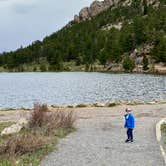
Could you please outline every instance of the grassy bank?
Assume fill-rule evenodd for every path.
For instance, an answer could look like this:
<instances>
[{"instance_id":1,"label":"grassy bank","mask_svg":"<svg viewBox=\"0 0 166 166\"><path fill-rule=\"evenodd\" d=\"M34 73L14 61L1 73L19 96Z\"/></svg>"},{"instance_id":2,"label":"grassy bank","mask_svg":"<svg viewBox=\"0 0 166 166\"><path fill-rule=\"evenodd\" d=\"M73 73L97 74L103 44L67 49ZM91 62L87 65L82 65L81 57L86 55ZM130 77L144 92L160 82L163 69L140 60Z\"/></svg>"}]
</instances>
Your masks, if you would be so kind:
<instances>
[{"instance_id":1,"label":"grassy bank","mask_svg":"<svg viewBox=\"0 0 166 166\"><path fill-rule=\"evenodd\" d=\"M31 114L29 119L27 127L24 127L19 133L11 135L3 136L0 137L0 166L11 166L15 165L20 166L32 165L35 166L39 165L40 162L43 157L55 149L59 139L64 137L75 130L73 124L75 120L75 117L72 111L66 111L58 110L54 112L50 112L47 107L48 106L42 105L35 105L34 110ZM5 128L11 125L13 123L11 122L2 122L4 123L0 123L0 132Z\"/></svg>"}]
</instances>

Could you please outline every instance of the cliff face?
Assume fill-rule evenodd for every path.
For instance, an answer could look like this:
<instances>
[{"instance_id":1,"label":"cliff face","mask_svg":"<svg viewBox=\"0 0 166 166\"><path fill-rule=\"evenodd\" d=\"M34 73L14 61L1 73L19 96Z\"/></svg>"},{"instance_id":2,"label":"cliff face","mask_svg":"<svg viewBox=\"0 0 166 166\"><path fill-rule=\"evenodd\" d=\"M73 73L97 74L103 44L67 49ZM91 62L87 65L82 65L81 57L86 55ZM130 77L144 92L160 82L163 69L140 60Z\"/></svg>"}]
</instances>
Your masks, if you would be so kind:
<instances>
[{"instance_id":1,"label":"cliff face","mask_svg":"<svg viewBox=\"0 0 166 166\"><path fill-rule=\"evenodd\" d=\"M112 6L118 3L119 1L120 0L113 1L115 0L111 0L97 1L97 0L93 2L90 6L91 7L86 7L82 9L79 13L79 15L75 15L74 18L74 22L78 22L76 23L83 21L84 21L96 15Z\"/></svg>"},{"instance_id":2,"label":"cliff face","mask_svg":"<svg viewBox=\"0 0 166 166\"><path fill-rule=\"evenodd\" d=\"M80 21L84 21L91 18L91 17L95 16L105 10L111 7L116 7L118 5L126 6L130 6L131 5L133 0L106 0L100 1L96 0L89 6L91 7L86 7L82 9L79 13L79 15L75 15L73 21L77 23L82 22ZM146 0L147 1L147 5L148 5L152 4L150 5L158 6L158 1L156 0ZM144 0L141 0L142 2L142 4Z\"/></svg>"}]
</instances>

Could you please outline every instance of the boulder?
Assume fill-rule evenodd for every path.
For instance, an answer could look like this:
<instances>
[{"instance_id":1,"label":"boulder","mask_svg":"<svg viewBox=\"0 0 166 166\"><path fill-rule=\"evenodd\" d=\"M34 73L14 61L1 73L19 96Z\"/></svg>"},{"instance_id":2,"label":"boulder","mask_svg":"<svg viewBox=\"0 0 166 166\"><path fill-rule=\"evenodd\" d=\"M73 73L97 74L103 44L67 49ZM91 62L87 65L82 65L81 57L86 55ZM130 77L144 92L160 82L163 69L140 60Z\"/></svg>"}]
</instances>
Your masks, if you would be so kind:
<instances>
[{"instance_id":1,"label":"boulder","mask_svg":"<svg viewBox=\"0 0 166 166\"><path fill-rule=\"evenodd\" d=\"M82 9L79 14L79 18L83 21L89 18L90 16L89 8L87 7L86 7Z\"/></svg>"},{"instance_id":2,"label":"boulder","mask_svg":"<svg viewBox=\"0 0 166 166\"><path fill-rule=\"evenodd\" d=\"M118 29L116 30L121 30L122 26L122 24L124 23L120 22L116 24L108 24L102 27L102 30L106 30L107 31L112 29L113 28Z\"/></svg>"},{"instance_id":3,"label":"boulder","mask_svg":"<svg viewBox=\"0 0 166 166\"><path fill-rule=\"evenodd\" d=\"M104 0L103 2L104 6L109 6L107 7L112 6L114 5L114 1L112 0Z\"/></svg>"},{"instance_id":4,"label":"boulder","mask_svg":"<svg viewBox=\"0 0 166 166\"><path fill-rule=\"evenodd\" d=\"M74 22L75 22L79 23L80 21L80 17L77 15L75 15L74 18Z\"/></svg>"},{"instance_id":5,"label":"boulder","mask_svg":"<svg viewBox=\"0 0 166 166\"><path fill-rule=\"evenodd\" d=\"M10 135L18 133L22 130L21 129L29 127L28 126L28 120L24 118L20 119L16 124L11 125L11 126L6 128L1 132L1 136Z\"/></svg>"},{"instance_id":6,"label":"boulder","mask_svg":"<svg viewBox=\"0 0 166 166\"><path fill-rule=\"evenodd\" d=\"M98 102L93 104L95 105L93 106L98 107L106 107L106 103L102 103Z\"/></svg>"},{"instance_id":7,"label":"boulder","mask_svg":"<svg viewBox=\"0 0 166 166\"><path fill-rule=\"evenodd\" d=\"M146 103L152 105L155 104L157 103L155 101L151 101L151 102Z\"/></svg>"},{"instance_id":8,"label":"boulder","mask_svg":"<svg viewBox=\"0 0 166 166\"><path fill-rule=\"evenodd\" d=\"M133 102L136 104L145 104L145 102L141 100L137 99L136 98Z\"/></svg>"},{"instance_id":9,"label":"boulder","mask_svg":"<svg viewBox=\"0 0 166 166\"><path fill-rule=\"evenodd\" d=\"M14 124L11 126L6 128L1 132L1 136L9 135L17 133L19 133L23 127L23 126L18 124Z\"/></svg>"},{"instance_id":10,"label":"boulder","mask_svg":"<svg viewBox=\"0 0 166 166\"><path fill-rule=\"evenodd\" d=\"M123 6L131 6L132 2L132 0L127 0L123 2L122 5Z\"/></svg>"},{"instance_id":11,"label":"boulder","mask_svg":"<svg viewBox=\"0 0 166 166\"><path fill-rule=\"evenodd\" d=\"M16 123L19 125L25 128L27 128L29 123L27 119L26 118L22 118Z\"/></svg>"},{"instance_id":12,"label":"boulder","mask_svg":"<svg viewBox=\"0 0 166 166\"><path fill-rule=\"evenodd\" d=\"M136 105L135 101L131 100L132 101L128 101L127 104L128 105Z\"/></svg>"},{"instance_id":13,"label":"boulder","mask_svg":"<svg viewBox=\"0 0 166 166\"><path fill-rule=\"evenodd\" d=\"M117 104L122 105L128 105L130 102L131 101L119 100L117 103Z\"/></svg>"},{"instance_id":14,"label":"boulder","mask_svg":"<svg viewBox=\"0 0 166 166\"><path fill-rule=\"evenodd\" d=\"M107 8L105 7L107 6L103 5L103 2L101 1L95 1L90 5L90 9L89 9L91 17L92 16L94 16L98 14Z\"/></svg>"}]
</instances>

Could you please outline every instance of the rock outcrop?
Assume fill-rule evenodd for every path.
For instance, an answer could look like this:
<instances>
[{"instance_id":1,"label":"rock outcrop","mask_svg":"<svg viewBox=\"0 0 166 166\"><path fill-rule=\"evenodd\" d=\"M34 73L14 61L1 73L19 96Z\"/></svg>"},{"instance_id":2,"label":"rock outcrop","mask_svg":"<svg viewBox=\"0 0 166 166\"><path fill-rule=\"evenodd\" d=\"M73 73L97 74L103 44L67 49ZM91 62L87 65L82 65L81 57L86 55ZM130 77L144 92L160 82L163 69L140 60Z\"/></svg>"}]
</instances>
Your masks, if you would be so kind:
<instances>
[{"instance_id":1,"label":"rock outcrop","mask_svg":"<svg viewBox=\"0 0 166 166\"><path fill-rule=\"evenodd\" d=\"M132 4L132 0L106 0L98 1L100 0L96 0L89 6L91 7L86 7L82 9L79 13L79 15L75 15L73 21L77 23L84 21L91 18L91 17L95 16L105 10L111 7L116 7L117 5L126 6L130 6ZM155 7L159 5L159 1L157 0L147 0L147 5L151 5L155 6ZM142 4L143 2L143 0L142 0Z\"/></svg>"},{"instance_id":2,"label":"rock outcrop","mask_svg":"<svg viewBox=\"0 0 166 166\"><path fill-rule=\"evenodd\" d=\"M122 24L124 23L120 22L116 24L108 24L102 27L102 30L106 30L107 31L112 29L113 28L118 29L116 30L121 30L122 26Z\"/></svg>"},{"instance_id":3,"label":"rock outcrop","mask_svg":"<svg viewBox=\"0 0 166 166\"><path fill-rule=\"evenodd\" d=\"M81 10L79 14L80 15L75 15L74 20L74 22L80 23L78 22L84 21L94 16L107 9L111 6L115 5L120 0L113 1L115 0L111 0L97 1L97 0L93 2L90 6L91 7L86 7Z\"/></svg>"}]
</instances>

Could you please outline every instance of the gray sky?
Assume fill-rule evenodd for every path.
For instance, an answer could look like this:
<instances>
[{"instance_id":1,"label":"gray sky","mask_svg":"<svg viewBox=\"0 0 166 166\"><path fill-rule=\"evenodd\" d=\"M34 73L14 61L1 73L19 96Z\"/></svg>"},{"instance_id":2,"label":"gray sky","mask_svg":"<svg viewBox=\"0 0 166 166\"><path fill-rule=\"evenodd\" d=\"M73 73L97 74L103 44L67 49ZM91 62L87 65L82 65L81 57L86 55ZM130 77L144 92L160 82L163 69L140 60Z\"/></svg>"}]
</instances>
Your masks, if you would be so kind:
<instances>
[{"instance_id":1,"label":"gray sky","mask_svg":"<svg viewBox=\"0 0 166 166\"><path fill-rule=\"evenodd\" d=\"M93 0L0 0L0 52L5 51L14 50L22 45L23 46L29 45L33 41L38 40L42 40L45 36L50 34L56 31L69 22L73 18L74 14L78 14L81 8L89 5Z\"/></svg>"}]
</instances>

